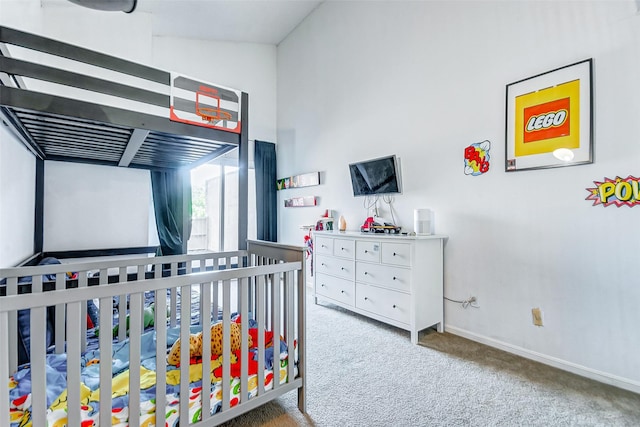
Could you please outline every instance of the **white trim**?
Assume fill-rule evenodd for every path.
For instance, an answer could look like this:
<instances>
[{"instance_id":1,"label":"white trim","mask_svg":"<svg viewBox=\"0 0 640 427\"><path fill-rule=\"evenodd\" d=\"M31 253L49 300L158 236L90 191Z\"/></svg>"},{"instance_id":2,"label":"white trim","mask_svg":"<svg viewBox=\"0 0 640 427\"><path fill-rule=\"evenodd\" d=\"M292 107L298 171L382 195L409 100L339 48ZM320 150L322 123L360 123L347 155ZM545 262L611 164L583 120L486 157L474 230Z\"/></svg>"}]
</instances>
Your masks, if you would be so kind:
<instances>
[{"instance_id":1,"label":"white trim","mask_svg":"<svg viewBox=\"0 0 640 427\"><path fill-rule=\"evenodd\" d=\"M500 341L483 335L479 335L457 327L446 324L445 330L455 335L480 343L532 360L566 371L603 383L607 384L633 392L640 393L640 382L593 369L557 358Z\"/></svg>"}]
</instances>

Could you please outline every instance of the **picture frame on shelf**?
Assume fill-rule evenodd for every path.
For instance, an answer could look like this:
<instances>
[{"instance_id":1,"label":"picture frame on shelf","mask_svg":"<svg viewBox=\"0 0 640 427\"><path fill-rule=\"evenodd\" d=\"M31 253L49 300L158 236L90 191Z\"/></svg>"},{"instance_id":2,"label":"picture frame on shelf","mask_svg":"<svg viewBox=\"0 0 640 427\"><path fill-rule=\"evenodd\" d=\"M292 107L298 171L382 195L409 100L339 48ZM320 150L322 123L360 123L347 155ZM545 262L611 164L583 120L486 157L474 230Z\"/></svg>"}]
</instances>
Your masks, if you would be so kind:
<instances>
[{"instance_id":1,"label":"picture frame on shelf","mask_svg":"<svg viewBox=\"0 0 640 427\"><path fill-rule=\"evenodd\" d=\"M312 172L308 173L282 178L276 180L277 191L286 189L306 187L320 185L320 172Z\"/></svg>"},{"instance_id":2,"label":"picture frame on shelf","mask_svg":"<svg viewBox=\"0 0 640 427\"><path fill-rule=\"evenodd\" d=\"M593 163L593 59L587 59L521 80L506 85L505 171L509 172L525 170L561 167Z\"/></svg>"}]
</instances>

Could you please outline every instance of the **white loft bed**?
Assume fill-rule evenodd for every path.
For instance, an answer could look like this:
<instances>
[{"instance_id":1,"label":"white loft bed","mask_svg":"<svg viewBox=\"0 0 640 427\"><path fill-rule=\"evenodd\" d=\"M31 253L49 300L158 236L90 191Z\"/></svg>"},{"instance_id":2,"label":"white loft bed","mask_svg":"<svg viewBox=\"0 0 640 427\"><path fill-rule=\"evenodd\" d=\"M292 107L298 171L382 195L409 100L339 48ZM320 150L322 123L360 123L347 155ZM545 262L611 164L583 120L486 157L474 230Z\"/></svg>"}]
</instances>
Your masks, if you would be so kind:
<instances>
[{"instance_id":1,"label":"white loft bed","mask_svg":"<svg viewBox=\"0 0 640 427\"><path fill-rule=\"evenodd\" d=\"M239 204L238 239L240 249L244 249L247 238L248 198L248 93L151 67L0 25L0 119L36 158L36 190L35 253L43 251L44 162L50 160L161 171L186 171L237 149L239 166Z\"/></svg>"}]
</instances>

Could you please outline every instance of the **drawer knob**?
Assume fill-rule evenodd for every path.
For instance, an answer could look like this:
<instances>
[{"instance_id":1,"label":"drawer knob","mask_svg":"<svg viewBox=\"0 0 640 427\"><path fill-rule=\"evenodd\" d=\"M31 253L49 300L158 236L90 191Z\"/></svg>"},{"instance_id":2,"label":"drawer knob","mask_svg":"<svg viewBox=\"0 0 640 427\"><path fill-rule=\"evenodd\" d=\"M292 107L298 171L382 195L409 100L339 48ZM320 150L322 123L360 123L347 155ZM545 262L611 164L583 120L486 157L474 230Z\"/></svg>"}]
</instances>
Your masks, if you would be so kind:
<instances>
[{"instance_id":1,"label":"drawer knob","mask_svg":"<svg viewBox=\"0 0 640 427\"><path fill-rule=\"evenodd\" d=\"M396 307L395 303L393 306L394 310Z\"/></svg>"},{"instance_id":2,"label":"drawer knob","mask_svg":"<svg viewBox=\"0 0 640 427\"><path fill-rule=\"evenodd\" d=\"M343 294L346 292L343 290L341 290L341 293Z\"/></svg>"},{"instance_id":3,"label":"drawer knob","mask_svg":"<svg viewBox=\"0 0 640 427\"><path fill-rule=\"evenodd\" d=\"M368 253L368 250L364 250L364 253Z\"/></svg>"},{"instance_id":4,"label":"drawer knob","mask_svg":"<svg viewBox=\"0 0 640 427\"><path fill-rule=\"evenodd\" d=\"M394 276L393 279L394 281L398 279Z\"/></svg>"},{"instance_id":5,"label":"drawer knob","mask_svg":"<svg viewBox=\"0 0 640 427\"><path fill-rule=\"evenodd\" d=\"M326 248L326 247L323 243L321 246L322 248Z\"/></svg>"},{"instance_id":6,"label":"drawer knob","mask_svg":"<svg viewBox=\"0 0 640 427\"><path fill-rule=\"evenodd\" d=\"M341 267L341 270L343 271L346 269L343 267Z\"/></svg>"},{"instance_id":7,"label":"drawer knob","mask_svg":"<svg viewBox=\"0 0 640 427\"><path fill-rule=\"evenodd\" d=\"M322 285L321 283L321 287L325 287L327 286L323 283Z\"/></svg>"},{"instance_id":8,"label":"drawer knob","mask_svg":"<svg viewBox=\"0 0 640 427\"><path fill-rule=\"evenodd\" d=\"M341 250L344 251L345 249L346 248L342 247Z\"/></svg>"},{"instance_id":9,"label":"drawer knob","mask_svg":"<svg viewBox=\"0 0 640 427\"><path fill-rule=\"evenodd\" d=\"M326 264L325 263L321 263L322 266L326 266Z\"/></svg>"},{"instance_id":10,"label":"drawer knob","mask_svg":"<svg viewBox=\"0 0 640 427\"><path fill-rule=\"evenodd\" d=\"M367 301L368 299L368 297L364 297L364 300Z\"/></svg>"},{"instance_id":11,"label":"drawer knob","mask_svg":"<svg viewBox=\"0 0 640 427\"><path fill-rule=\"evenodd\" d=\"M364 275L368 275L368 271L367 273L365 270Z\"/></svg>"}]
</instances>

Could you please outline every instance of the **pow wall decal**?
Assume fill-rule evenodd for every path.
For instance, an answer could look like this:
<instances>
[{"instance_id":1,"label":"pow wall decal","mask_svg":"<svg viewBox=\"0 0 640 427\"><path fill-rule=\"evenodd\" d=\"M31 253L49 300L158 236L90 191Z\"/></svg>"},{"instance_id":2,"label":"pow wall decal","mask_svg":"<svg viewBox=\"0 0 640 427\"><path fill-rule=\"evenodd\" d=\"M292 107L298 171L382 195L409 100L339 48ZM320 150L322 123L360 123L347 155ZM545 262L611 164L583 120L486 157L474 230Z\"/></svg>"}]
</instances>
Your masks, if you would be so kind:
<instances>
[{"instance_id":1,"label":"pow wall decal","mask_svg":"<svg viewBox=\"0 0 640 427\"><path fill-rule=\"evenodd\" d=\"M630 175L626 178L615 177L615 179L605 178L602 182L594 181L595 187L585 189L590 193L585 200L590 200L594 201L593 206L602 205L605 207L613 205L618 207L625 206L633 207L640 205L640 178L634 177Z\"/></svg>"},{"instance_id":2,"label":"pow wall decal","mask_svg":"<svg viewBox=\"0 0 640 427\"><path fill-rule=\"evenodd\" d=\"M464 149L464 165L465 163L464 171L465 175L469 175L476 176L481 175L489 171L490 165L490 156L489 151L491 146L490 141L486 140L481 142L472 144Z\"/></svg>"}]
</instances>

